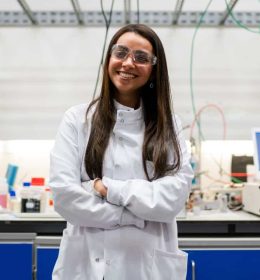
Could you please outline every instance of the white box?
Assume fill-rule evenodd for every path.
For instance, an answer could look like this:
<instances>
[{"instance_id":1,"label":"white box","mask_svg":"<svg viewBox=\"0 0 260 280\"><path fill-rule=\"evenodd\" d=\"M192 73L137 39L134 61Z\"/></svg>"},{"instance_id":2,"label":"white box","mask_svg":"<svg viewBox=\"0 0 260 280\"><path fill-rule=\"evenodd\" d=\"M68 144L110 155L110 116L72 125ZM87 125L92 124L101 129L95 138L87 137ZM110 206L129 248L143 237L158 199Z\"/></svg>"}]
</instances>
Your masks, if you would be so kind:
<instances>
[{"instance_id":1,"label":"white box","mask_svg":"<svg viewBox=\"0 0 260 280\"><path fill-rule=\"evenodd\" d=\"M244 186L242 193L242 202L244 206L243 210L250 212L257 215L260 215L260 182L258 183L246 183Z\"/></svg>"}]
</instances>

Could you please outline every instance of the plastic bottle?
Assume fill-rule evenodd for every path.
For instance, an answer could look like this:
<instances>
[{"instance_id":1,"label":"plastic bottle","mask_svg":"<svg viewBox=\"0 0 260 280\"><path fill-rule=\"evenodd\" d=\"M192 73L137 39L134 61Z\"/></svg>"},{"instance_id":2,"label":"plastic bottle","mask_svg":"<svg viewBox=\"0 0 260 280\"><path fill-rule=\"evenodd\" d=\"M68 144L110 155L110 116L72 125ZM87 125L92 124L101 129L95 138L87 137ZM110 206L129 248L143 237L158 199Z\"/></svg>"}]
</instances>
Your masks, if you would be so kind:
<instances>
[{"instance_id":1,"label":"plastic bottle","mask_svg":"<svg viewBox=\"0 0 260 280\"><path fill-rule=\"evenodd\" d=\"M0 206L3 208L7 208L8 191L8 186L6 178L0 178Z\"/></svg>"},{"instance_id":2,"label":"plastic bottle","mask_svg":"<svg viewBox=\"0 0 260 280\"><path fill-rule=\"evenodd\" d=\"M23 187L20 191L21 205L21 212L24 213L39 213L41 209L41 204L42 190L31 186L31 182L25 182L23 183Z\"/></svg>"},{"instance_id":3,"label":"plastic bottle","mask_svg":"<svg viewBox=\"0 0 260 280\"><path fill-rule=\"evenodd\" d=\"M45 187L46 201L46 205L45 212L54 212L53 200L52 195L51 189L49 187Z\"/></svg>"},{"instance_id":4,"label":"plastic bottle","mask_svg":"<svg viewBox=\"0 0 260 280\"><path fill-rule=\"evenodd\" d=\"M201 194L197 191L194 192L193 205L193 211L194 215L200 215L202 205L202 201Z\"/></svg>"},{"instance_id":5,"label":"plastic bottle","mask_svg":"<svg viewBox=\"0 0 260 280\"><path fill-rule=\"evenodd\" d=\"M219 208L220 212L228 212L228 199L226 194L219 194L218 197L219 204Z\"/></svg>"},{"instance_id":6,"label":"plastic bottle","mask_svg":"<svg viewBox=\"0 0 260 280\"><path fill-rule=\"evenodd\" d=\"M33 190L36 190L40 192L41 193L40 200L40 212L43 213L47 211L48 209L48 194L46 190L47 188L45 185L45 178L39 177L35 177L31 178L31 186Z\"/></svg>"},{"instance_id":7,"label":"plastic bottle","mask_svg":"<svg viewBox=\"0 0 260 280\"><path fill-rule=\"evenodd\" d=\"M18 169L18 166L12 164L8 164L8 167L6 172L6 176L9 190L10 191L14 189L14 184L15 182Z\"/></svg>"},{"instance_id":8,"label":"plastic bottle","mask_svg":"<svg viewBox=\"0 0 260 280\"><path fill-rule=\"evenodd\" d=\"M9 209L14 213L20 213L21 211L21 203L19 199L17 198L16 193L15 191L10 191L9 194Z\"/></svg>"}]
</instances>

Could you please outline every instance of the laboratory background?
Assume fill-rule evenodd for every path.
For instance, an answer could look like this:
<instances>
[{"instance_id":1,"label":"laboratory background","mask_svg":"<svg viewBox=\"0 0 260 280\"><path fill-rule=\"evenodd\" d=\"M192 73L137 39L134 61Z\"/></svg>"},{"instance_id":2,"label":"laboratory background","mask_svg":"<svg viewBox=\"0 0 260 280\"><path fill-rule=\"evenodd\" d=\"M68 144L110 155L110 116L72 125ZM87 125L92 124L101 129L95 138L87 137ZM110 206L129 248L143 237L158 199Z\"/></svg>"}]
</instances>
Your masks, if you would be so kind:
<instances>
[{"instance_id":1,"label":"laboratory background","mask_svg":"<svg viewBox=\"0 0 260 280\"><path fill-rule=\"evenodd\" d=\"M191 163L195 173L190 198L177 218L180 248L189 253L187 280L260 280L260 58L260 0L123 0L0 0L0 270L1 280L51 280L51 273L57 257L62 232L67 222L55 212L51 192L48 186L49 174L49 155L54 142L56 132L64 112L73 105L90 102L99 93L102 58L108 42L117 29L128 23L144 23L153 28L162 40L166 53L175 113L181 118L184 133L191 155Z\"/></svg>"}]
</instances>

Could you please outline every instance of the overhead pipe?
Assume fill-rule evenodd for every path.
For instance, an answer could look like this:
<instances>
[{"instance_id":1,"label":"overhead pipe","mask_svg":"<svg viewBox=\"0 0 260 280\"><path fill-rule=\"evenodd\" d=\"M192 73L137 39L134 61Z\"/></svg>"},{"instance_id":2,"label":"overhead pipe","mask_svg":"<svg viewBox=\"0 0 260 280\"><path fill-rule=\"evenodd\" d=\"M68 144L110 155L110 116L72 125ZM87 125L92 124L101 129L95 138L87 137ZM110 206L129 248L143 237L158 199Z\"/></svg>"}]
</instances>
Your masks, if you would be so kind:
<instances>
[{"instance_id":1,"label":"overhead pipe","mask_svg":"<svg viewBox=\"0 0 260 280\"><path fill-rule=\"evenodd\" d=\"M174 12L173 24L174 25L176 25L178 22L178 20L180 16L184 2L184 0L177 0Z\"/></svg>"},{"instance_id":2,"label":"overhead pipe","mask_svg":"<svg viewBox=\"0 0 260 280\"><path fill-rule=\"evenodd\" d=\"M30 9L28 5L25 1L26 0L17 0L20 5L30 20L31 20L32 24L37 25L38 23L36 19L33 14L33 13Z\"/></svg>"},{"instance_id":3,"label":"overhead pipe","mask_svg":"<svg viewBox=\"0 0 260 280\"><path fill-rule=\"evenodd\" d=\"M227 5L230 7L227 7L225 12L224 13L224 14L219 23L219 25L224 25L225 22L228 17L234 8L238 1L239 0L230 0L230 3Z\"/></svg>"},{"instance_id":4,"label":"overhead pipe","mask_svg":"<svg viewBox=\"0 0 260 280\"><path fill-rule=\"evenodd\" d=\"M82 13L78 0L71 0L72 5L77 18L80 25L84 25L85 24L83 18Z\"/></svg>"}]
</instances>

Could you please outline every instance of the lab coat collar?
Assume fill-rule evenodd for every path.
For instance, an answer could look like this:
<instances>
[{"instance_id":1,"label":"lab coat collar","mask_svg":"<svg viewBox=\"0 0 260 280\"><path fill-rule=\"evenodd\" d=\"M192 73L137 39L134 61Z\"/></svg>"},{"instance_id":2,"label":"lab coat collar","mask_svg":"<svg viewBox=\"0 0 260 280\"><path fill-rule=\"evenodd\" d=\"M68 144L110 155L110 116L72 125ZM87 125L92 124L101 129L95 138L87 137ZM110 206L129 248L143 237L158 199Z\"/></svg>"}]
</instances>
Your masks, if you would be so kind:
<instances>
[{"instance_id":1,"label":"lab coat collar","mask_svg":"<svg viewBox=\"0 0 260 280\"><path fill-rule=\"evenodd\" d=\"M123 105L114 99L114 105L117 111L118 110L133 111L134 111L134 108Z\"/></svg>"},{"instance_id":2,"label":"lab coat collar","mask_svg":"<svg viewBox=\"0 0 260 280\"><path fill-rule=\"evenodd\" d=\"M114 103L116 110L116 123L124 124L128 123L139 122L143 120L143 109L142 100L138 109L134 109L121 104L115 100L114 99Z\"/></svg>"}]
</instances>

